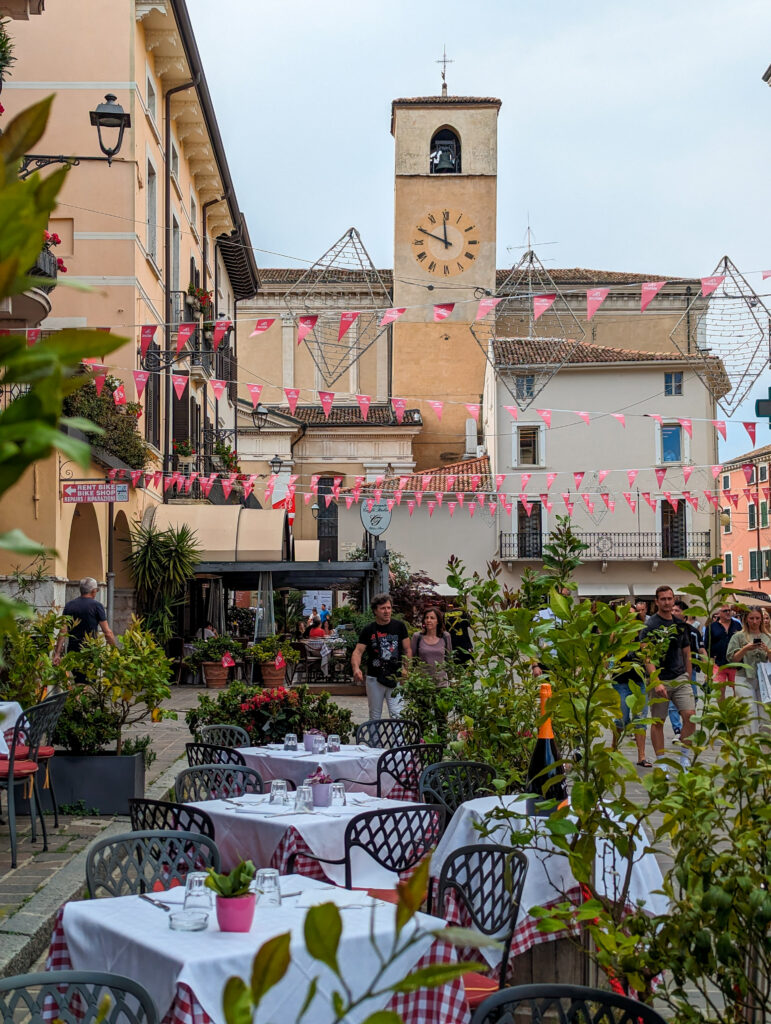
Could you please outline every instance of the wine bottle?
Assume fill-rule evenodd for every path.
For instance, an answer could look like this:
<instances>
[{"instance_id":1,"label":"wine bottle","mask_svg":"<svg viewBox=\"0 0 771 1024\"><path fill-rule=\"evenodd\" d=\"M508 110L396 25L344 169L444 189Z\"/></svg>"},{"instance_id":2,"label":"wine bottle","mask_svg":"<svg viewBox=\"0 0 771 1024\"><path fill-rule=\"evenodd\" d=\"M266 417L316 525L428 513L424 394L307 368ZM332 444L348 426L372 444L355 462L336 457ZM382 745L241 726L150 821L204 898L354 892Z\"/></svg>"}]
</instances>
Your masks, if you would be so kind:
<instances>
[{"instance_id":1,"label":"wine bottle","mask_svg":"<svg viewBox=\"0 0 771 1024\"><path fill-rule=\"evenodd\" d=\"M567 801L567 790L562 767L555 764L560 760L560 754L554 739L551 718L546 718L541 725L528 769L526 787L528 793L541 795L527 798L527 814L531 816L549 816L553 810ZM540 685L540 706L542 719L546 712L546 704L552 693L551 686L548 682ZM537 805L545 801L556 801L549 809L539 808Z\"/></svg>"}]
</instances>

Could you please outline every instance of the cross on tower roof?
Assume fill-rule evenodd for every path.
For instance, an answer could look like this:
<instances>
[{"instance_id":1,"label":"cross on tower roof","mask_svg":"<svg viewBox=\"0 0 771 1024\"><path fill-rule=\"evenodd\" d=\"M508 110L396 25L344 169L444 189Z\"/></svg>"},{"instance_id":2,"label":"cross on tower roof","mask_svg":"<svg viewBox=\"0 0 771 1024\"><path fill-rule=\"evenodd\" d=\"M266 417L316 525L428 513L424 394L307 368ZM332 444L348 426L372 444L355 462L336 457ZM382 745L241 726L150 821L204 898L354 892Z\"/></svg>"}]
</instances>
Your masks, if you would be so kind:
<instances>
[{"instance_id":1,"label":"cross on tower roof","mask_svg":"<svg viewBox=\"0 0 771 1024\"><path fill-rule=\"evenodd\" d=\"M441 74L442 82L442 96L447 96L446 71L446 67L448 63L454 63L454 60L447 58L446 53L446 43L443 46L443 57L434 62L437 63L442 64L442 70Z\"/></svg>"}]
</instances>

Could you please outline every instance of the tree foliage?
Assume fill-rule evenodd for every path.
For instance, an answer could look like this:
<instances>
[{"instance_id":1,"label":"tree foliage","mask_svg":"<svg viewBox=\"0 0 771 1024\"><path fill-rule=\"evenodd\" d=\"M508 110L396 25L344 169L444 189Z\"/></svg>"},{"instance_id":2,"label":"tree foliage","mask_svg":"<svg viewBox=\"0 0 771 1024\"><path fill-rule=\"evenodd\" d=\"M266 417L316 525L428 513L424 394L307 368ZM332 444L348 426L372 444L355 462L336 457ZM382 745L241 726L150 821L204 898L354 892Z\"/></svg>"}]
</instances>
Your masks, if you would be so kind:
<instances>
[{"instance_id":1,"label":"tree foliage","mask_svg":"<svg viewBox=\"0 0 771 1024\"><path fill-rule=\"evenodd\" d=\"M188 582L194 577L200 551L194 531L185 524L160 531L154 526L136 526L131 532L131 551L125 559L136 588L139 611L145 620L147 628L153 632L162 643L166 643L174 636L176 610L184 601Z\"/></svg>"}]
</instances>

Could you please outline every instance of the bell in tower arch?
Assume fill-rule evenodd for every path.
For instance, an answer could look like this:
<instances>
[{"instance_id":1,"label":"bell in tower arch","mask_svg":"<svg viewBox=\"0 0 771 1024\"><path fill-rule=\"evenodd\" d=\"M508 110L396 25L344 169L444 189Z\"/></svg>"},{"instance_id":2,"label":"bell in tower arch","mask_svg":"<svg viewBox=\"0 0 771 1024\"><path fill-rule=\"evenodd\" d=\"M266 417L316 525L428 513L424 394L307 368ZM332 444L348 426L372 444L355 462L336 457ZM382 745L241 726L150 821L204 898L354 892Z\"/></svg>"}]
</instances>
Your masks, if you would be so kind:
<instances>
[{"instance_id":1,"label":"bell in tower arch","mask_svg":"<svg viewBox=\"0 0 771 1024\"><path fill-rule=\"evenodd\" d=\"M431 141L429 167L430 173L437 174L461 173L461 148L460 141L456 133L448 128L442 128L434 134Z\"/></svg>"}]
</instances>

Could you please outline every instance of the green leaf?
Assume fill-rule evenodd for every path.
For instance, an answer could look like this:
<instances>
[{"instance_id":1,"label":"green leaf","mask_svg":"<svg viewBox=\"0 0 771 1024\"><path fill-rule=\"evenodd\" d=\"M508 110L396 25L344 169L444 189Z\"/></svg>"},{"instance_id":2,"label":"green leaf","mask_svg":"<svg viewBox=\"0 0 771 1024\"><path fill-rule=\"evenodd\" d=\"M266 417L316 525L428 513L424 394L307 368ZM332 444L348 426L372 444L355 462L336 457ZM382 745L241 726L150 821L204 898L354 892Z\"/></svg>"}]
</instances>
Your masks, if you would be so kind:
<instances>
[{"instance_id":1,"label":"green leaf","mask_svg":"<svg viewBox=\"0 0 771 1024\"><path fill-rule=\"evenodd\" d=\"M403 1019L400 1015L392 1011L384 1010L379 1010L367 1017L361 1024L404 1024Z\"/></svg>"},{"instance_id":2,"label":"green leaf","mask_svg":"<svg viewBox=\"0 0 771 1024\"><path fill-rule=\"evenodd\" d=\"M296 1024L300 1024L299 1023L310 1007L315 997L318 986L318 975L311 980L305 999L298 1015Z\"/></svg>"},{"instance_id":3,"label":"green leaf","mask_svg":"<svg viewBox=\"0 0 771 1024\"><path fill-rule=\"evenodd\" d=\"M54 554L52 550L45 547L37 542L30 539L19 529L13 529L0 535L0 548L10 551L16 554L33 556L49 554Z\"/></svg>"},{"instance_id":4,"label":"green leaf","mask_svg":"<svg viewBox=\"0 0 771 1024\"><path fill-rule=\"evenodd\" d=\"M225 986L223 994L223 1010L227 1024L251 1024L253 1014L252 1003L248 987L242 979L234 976L229 978Z\"/></svg>"},{"instance_id":5,"label":"green leaf","mask_svg":"<svg viewBox=\"0 0 771 1024\"><path fill-rule=\"evenodd\" d=\"M544 918L539 920L537 926L539 931L550 933L559 931L566 928L566 923L562 920L551 918Z\"/></svg>"},{"instance_id":6,"label":"green leaf","mask_svg":"<svg viewBox=\"0 0 771 1024\"><path fill-rule=\"evenodd\" d=\"M503 944L498 940L479 932L474 929L457 926L448 926L448 927L431 932L436 938L457 946L471 948L502 948Z\"/></svg>"},{"instance_id":7,"label":"green leaf","mask_svg":"<svg viewBox=\"0 0 771 1024\"><path fill-rule=\"evenodd\" d=\"M274 937L263 944L254 958L250 982L251 988L251 999L256 1009L264 995L284 977L290 965L290 947L291 933L287 932Z\"/></svg>"},{"instance_id":8,"label":"green leaf","mask_svg":"<svg viewBox=\"0 0 771 1024\"><path fill-rule=\"evenodd\" d=\"M429 988L437 987L462 976L470 971L484 971L489 969L489 964L478 962L468 962L464 963L438 963L417 969L391 987L391 991L398 992L411 992L424 987Z\"/></svg>"},{"instance_id":9,"label":"green leaf","mask_svg":"<svg viewBox=\"0 0 771 1024\"><path fill-rule=\"evenodd\" d=\"M335 990L332 994L332 998L333 1008L337 1019L343 1018L345 1011L345 1006L343 998L339 991Z\"/></svg>"},{"instance_id":10,"label":"green leaf","mask_svg":"<svg viewBox=\"0 0 771 1024\"><path fill-rule=\"evenodd\" d=\"M421 861L407 880L398 882L396 887L399 899L396 912L396 932L398 936L406 924L420 908L426 896L429 881L430 855Z\"/></svg>"},{"instance_id":11,"label":"green leaf","mask_svg":"<svg viewBox=\"0 0 771 1024\"><path fill-rule=\"evenodd\" d=\"M306 947L311 956L325 964L339 977L340 973L337 958L337 952L342 931L342 921L340 913L335 903L325 903L311 908L305 918L304 931Z\"/></svg>"},{"instance_id":12,"label":"green leaf","mask_svg":"<svg viewBox=\"0 0 771 1024\"><path fill-rule=\"evenodd\" d=\"M62 417L60 422L70 428L79 430L86 433L101 435L105 433L104 429L85 417L71 416L73 417Z\"/></svg>"}]
</instances>

